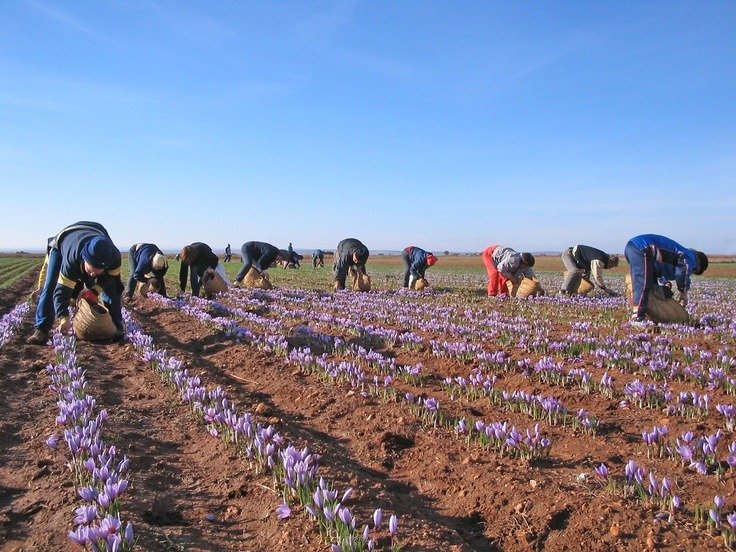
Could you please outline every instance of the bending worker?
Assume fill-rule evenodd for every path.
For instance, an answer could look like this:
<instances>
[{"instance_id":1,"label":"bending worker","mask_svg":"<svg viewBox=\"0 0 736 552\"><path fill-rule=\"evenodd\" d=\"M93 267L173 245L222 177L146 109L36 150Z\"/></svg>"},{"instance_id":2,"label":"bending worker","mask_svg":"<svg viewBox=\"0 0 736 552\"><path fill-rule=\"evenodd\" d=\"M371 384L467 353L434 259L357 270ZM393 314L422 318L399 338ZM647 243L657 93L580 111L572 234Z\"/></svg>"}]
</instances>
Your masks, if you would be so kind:
<instances>
[{"instance_id":1,"label":"bending worker","mask_svg":"<svg viewBox=\"0 0 736 552\"><path fill-rule=\"evenodd\" d=\"M35 317L35 331L27 342L31 344L46 344L55 319L59 318L59 329L65 333L69 328L69 302L83 287L93 290L101 296L117 328L116 338L122 338L124 331L121 309L121 294L124 288L121 279L121 256L102 224L94 222L80 221L61 230L55 237L49 239L47 246L47 260L45 280L40 294Z\"/></svg>"},{"instance_id":2,"label":"bending worker","mask_svg":"<svg viewBox=\"0 0 736 552\"><path fill-rule=\"evenodd\" d=\"M527 252L519 253L511 248L498 245L492 245L483 250L482 257L487 271L488 279L487 290L488 296L508 295L507 281L511 281L514 286L518 284L523 277L533 278L535 273L531 270L535 263L534 256Z\"/></svg>"},{"instance_id":3,"label":"bending worker","mask_svg":"<svg viewBox=\"0 0 736 552\"><path fill-rule=\"evenodd\" d=\"M135 291L136 282L147 283L150 276L154 277L158 283L158 293L165 297L167 296L165 286L164 277L168 269L168 263L166 257L156 245L148 243L140 243L131 247L129 251L129 268L131 273L126 291L126 297L131 300Z\"/></svg>"},{"instance_id":4,"label":"bending worker","mask_svg":"<svg viewBox=\"0 0 736 552\"><path fill-rule=\"evenodd\" d=\"M701 275L708 268L708 257L702 252L685 247L667 237L654 234L646 234L631 238L626 245L625 256L629 264L633 290L633 301L631 321L638 324L644 321L650 294L655 285L661 285L665 282L674 280L680 295L679 301L683 306L687 306L687 293L691 284L690 275Z\"/></svg>"},{"instance_id":5,"label":"bending worker","mask_svg":"<svg viewBox=\"0 0 736 552\"><path fill-rule=\"evenodd\" d=\"M354 267L356 271L366 275L365 265L370 253L366 246L361 242L354 238L348 238L339 242L335 253L334 276L334 290L340 290L345 289L345 285L348 269Z\"/></svg>"},{"instance_id":6,"label":"bending worker","mask_svg":"<svg viewBox=\"0 0 736 552\"><path fill-rule=\"evenodd\" d=\"M596 288L612 296L617 294L613 290L607 287L603 278L602 270L619 266L619 255L608 254L601 250L587 245L576 245L564 251L561 256L566 271L561 289L561 294L576 294L581 277L591 282Z\"/></svg>"},{"instance_id":7,"label":"bending worker","mask_svg":"<svg viewBox=\"0 0 736 552\"><path fill-rule=\"evenodd\" d=\"M432 253L415 246L409 246L403 250L402 257L405 267L403 288L412 288L414 281L425 277L425 273L428 267L434 265L438 258Z\"/></svg>"},{"instance_id":8,"label":"bending worker","mask_svg":"<svg viewBox=\"0 0 736 552\"><path fill-rule=\"evenodd\" d=\"M313 268L315 268L319 265L320 267L324 267L324 252L320 249L316 249L312 254L312 258Z\"/></svg>"},{"instance_id":9,"label":"bending worker","mask_svg":"<svg viewBox=\"0 0 736 552\"><path fill-rule=\"evenodd\" d=\"M187 275L190 276L192 294L198 297L202 283L201 279L208 268L217 269L219 262L218 257L207 244L200 242L195 242L181 249L179 256L181 262L179 279L181 292L185 291L187 283Z\"/></svg>"},{"instance_id":10,"label":"bending worker","mask_svg":"<svg viewBox=\"0 0 736 552\"><path fill-rule=\"evenodd\" d=\"M275 246L269 243L254 241L244 243L241 250L243 265L240 271L236 277L236 282L241 283L247 274L251 267L254 267L263 277L268 278L267 270L272 263L285 261L284 254Z\"/></svg>"}]
</instances>

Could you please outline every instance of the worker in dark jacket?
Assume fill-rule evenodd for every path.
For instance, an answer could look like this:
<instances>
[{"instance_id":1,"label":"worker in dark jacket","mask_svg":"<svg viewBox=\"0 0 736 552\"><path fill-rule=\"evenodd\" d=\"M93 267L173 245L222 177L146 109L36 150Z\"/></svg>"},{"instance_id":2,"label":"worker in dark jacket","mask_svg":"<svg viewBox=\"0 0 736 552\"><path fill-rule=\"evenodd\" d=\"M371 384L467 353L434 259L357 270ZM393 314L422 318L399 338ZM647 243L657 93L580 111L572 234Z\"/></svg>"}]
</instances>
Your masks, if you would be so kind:
<instances>
[{"instance_id":1,"label":"worker in dark jacket","mask_svg":"<svg viewBox=\"0 0 736 552\"><path fill-rule=\"evenodd\" d=\"M284 253L275 246L268 243L255 241L250 241L242 245L241 252L243 265L240 271L236 277L236 282L241 283L252 266L263 276L267 278L268 276L267 270L272 263L286 261Z\"/></svg>"},{"instance_id":2,"label":"worker in dark jacket","mask_svg":"<svg viewBox=\"0 0 736 552\"><path fill-rule=\"evenodd\" d=\"M608 254L601 250L587 245L575 245L562 252L562 260L566 270L560 294L576 294L581 277L588 280L599 290L613 296L616 292L607 287L603 278L602 270L616 267L619 263L618 255Z\"/></svg>"},{"instance_id":3,"label":"worker in dark jacket","mask_svg":"<svg viewBox=\"0 0 736 552\"><path fill-rule=\"evenodd\" d=\"M228 243L225 249L225 254L223 262L228 262L230 261L232 257L230 244Z\"/></svg>"},{"instance_id":4,"label":"worker in dark jacket","mask_svg":"<svg viewBox=\"0 0 736 552\"><path fill-rule=\"evenodd\" d=\"M152 276L158 283L158 291L162 296L167 297L164 279L166 273L168 269L168 263L166 257L163 253L156 245L148 243L139 243L132 246L129 251L129 268L131 272L126 292L126 297L132 300L137 282L146 284Z\"/></svg>"},{"instance_id":5,"label":"worker in dark jacket","mask_svg":"<svg viewBox=\"0 0 736 552\"><path fill-rule=\"evenodd\" d=\"M654 234L646 234L637 236L629 240L625 249L625 256L630 266L633 291L632 322L638 324L644 321L650 294L655 285L662 285L666 282L674 280L679 292L679 301L683 306L687 306L687 293L691 284L690 278L691 274L701 275L709 265L708 257L702 252L685 247L667 237Z\"/></svg>"},{"instance_id":6,"label":"worker in dark jacket","mask_svg":"<svg viewBox=\"0 0 736 552\"><path fill-rule=\"evenodd\" d=\"M179 257L181 262L179 279L181 292L185 292L188 274L191 281L191 289L193 295L198 296L202 284L201 280L205 271L209 268L216 269L220 261L217 256L208 245L200 242L196 242L184 247L180 252Z\"/></svg>"},{"instance_id":7,"label":"worker in dark jacket","mask_svg":"<svg viewBox=\"0 0 736 552\"><path fill-rule=\"evenodd\" d=\"M324 252L320 249L315 249L312 254L312 258L313 268L315 268L319 265L320 267L324 267Z\"/></svg>"},{"instance_id":8,"label":"worker in dark jacket","mask_svg":"<svg viewBox=\"0 0 736 552\"><path fill-rule=\"evenodd\" d=\"M59 321L59 329L64 332L69 329L69 302L83 287L94 291L101 296L117 328L117 338L123 337L123 325L121 309L121 294L124 288L121 279L121 256L104 227L96 222L81 221L65 228L47 242L46 271L43 287L40 291L35 320L35 331L27 341L32 344L43 344L47 342L49 333L57 317Z\"/></svg>"},{"instance_id":9,"label":"worker in dark jacket","mask_svg":"<svg viewBox=\"0 0 736 552\"><path fill-rule=\"evenodd\" d=\"M366 274L365 264L369 256L369 251L365 245L355 238L347 238L338 243L335 253L334 276L334 290L345 289L345 285L348 269L353 267L362 274Z\"/></svg>"},{"instance_id":10,"label":"worker in dark jacket","mask_svg":"<svg viewBox=\"0 0 736 552\"><path fill-rule=\"evenodd\" d=\"M415 246L409 246L403 250L402 257L405 267L403 288L412 288L414 281L425 277L425 273L428 267L434 265L437 260L436 256L432 253Z\"/></svg>"}]
</instances>

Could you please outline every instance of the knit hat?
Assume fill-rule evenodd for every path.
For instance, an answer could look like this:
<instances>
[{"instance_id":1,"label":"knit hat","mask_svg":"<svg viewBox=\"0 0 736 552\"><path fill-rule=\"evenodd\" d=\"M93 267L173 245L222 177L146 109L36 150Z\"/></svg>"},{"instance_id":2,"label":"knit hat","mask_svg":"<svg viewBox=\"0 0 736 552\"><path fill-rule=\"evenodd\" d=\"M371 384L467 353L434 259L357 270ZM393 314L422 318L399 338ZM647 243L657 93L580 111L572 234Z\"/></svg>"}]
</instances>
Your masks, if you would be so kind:
<instances>
[{"instance_id":1,"label":"knit hat","mask_svg":"<svg viewBox=\"0 0 736 552\"><path fill-rule=\"evenodd\" d=\"M702 274L707 268L709 264L708 256L704 253L696 250L692 250L695 254L697 261L697 265L695 268L694 273L698 275Z\"/></svg>"},{"instance_id":2,"label":"knit hat","mask_svg":"<svg viewBox=\"0 0 736 552\"><path fill-rule=\"evenodd\" d=\"M110 240L104 236L95 236L85 244L81 253L83 260L95 268L109 269L115 259L114 250L114 246Z\"/></svg>"},{"instance_id":3,"label":"knit hat","mask_svg":"<svg viewBox=\"0 0 736 552\"><path fill-rule=\"evenodd\" d=\"M432 266L436 263L437 259L437 257L430 253L430 254L427 255L426 259L426 263L428 266Z\"/></svg>"},{"instance_id":4,"label":"knit hat","mask_svg":"<svg viewBox=\"0 0 736 552\"><path fill-rule=\"evenodd\" d=\"M157 271L162 269L166 267L167 263L166 257L162 252L158 252L153 256L151 264L152 269Z\"/></svg>"}]
</instances>

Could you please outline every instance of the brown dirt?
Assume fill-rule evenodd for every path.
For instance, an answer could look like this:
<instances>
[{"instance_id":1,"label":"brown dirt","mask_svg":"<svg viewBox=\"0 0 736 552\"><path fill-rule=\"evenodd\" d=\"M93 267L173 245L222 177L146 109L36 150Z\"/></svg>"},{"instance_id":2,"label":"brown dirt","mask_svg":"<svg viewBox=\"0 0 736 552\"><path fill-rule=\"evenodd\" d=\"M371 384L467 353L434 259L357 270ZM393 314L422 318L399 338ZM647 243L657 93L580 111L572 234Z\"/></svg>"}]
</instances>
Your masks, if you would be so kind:
<instances>
[{"instance_id":1,"label":"brown dirt","mask_svg":"<svg viewBox=\"0 0 736 552\"><path fill-rule=\"evenodd\" d=\"M278 419L280 432L289 440L323 455L321 472L341 489L356 488L350 506L364 522L377 506L400 517L399 539L406 551L573 551L704 550L720 548L718 536L695 530L689 522L673 525L654 522L653 511L634 501L613 497L578 477L603 462L616 464L641 451L636 429L660 423L661 413L636 410L618 410L601 397L582 397L570 389L552 391L510 375L504 385L557 396L564 401L606 416L612 424L606 437L579 436L560 428L545 428L555 441L549 460L526 462L502 458L453 438L449 431L424 427L403 405L364 398L342 385L325 385L315 376L304 376L281 359L228 340L182 313L143 300L133 306L135 317L158 346L166 349L202 376L207 387L221 386L241 408L260 411L261 420ZM304 514L280 522L273 513L279 502L268 475L252 475L247 464L220 440L210 436L171 390L136 358L130 344L96 345L79 342L79 361L88 371L90 392L110 413L103 438L130 457L131 490L124 496L122 518L133 522L140 550L245 551L329 550ZM56 409L45 367L53 357L50 348L25 345L32 326L30 316L13 341L0 351L0 533L0 551L76 550L66 537L77 504L62 445L56 453L45 446L45 439L53 432ZM489 418L510 419L521 427L532 427L531 419L493 410L484 400L469 404L453 402L453 408ZM458 375L469 370L459 362L433 359L427 351L409 354L427 363L429 372ZM34 274L0 294L0 315L5 313L32 289ZM708 481L702 501L716 493L734 495L734 479L729 475L722 485ZM669 434L677 435L679 421L672 419ZM667 469L685 476L670 463Z\"/></svg>"}]
</instances>

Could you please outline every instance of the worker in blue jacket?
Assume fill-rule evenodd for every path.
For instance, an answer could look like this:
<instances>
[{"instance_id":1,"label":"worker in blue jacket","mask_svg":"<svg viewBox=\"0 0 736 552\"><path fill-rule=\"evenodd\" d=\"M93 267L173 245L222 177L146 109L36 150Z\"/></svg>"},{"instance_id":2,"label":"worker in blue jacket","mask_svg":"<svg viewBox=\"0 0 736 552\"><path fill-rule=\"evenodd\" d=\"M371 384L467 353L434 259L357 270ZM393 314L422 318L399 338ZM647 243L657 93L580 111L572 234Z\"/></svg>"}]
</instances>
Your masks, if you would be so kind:
<instances>
[{"instance_id":1,"label":"worker in blue jacket","mask_svg":"<svg viewBox=\"0 0 736 552\"><path fill-rule=\"evenodd\" d=\"M438 258L432 253L415 246L409 246L403 250L402 257L405 267L403 288L412 288L414 281L425 277L425 273L428 267L434 265Z\"/></svg>"},{"instance_id":2,"label":"worker in blue jacket","mask_svg":"<svg viewBox=\"0 0 736 552\"><path fill-rule=\"evenodd\" d=\"M121 279L121 255L110 238L106 229L97 222L81 221L67 227L48 240L44 283L39 295L35 318L35 331L27 341L31 344L46 344L55 319L59 318L59 328L63 333L69 329L69 300L76 296L83 287L94 291L101 296L117 328L117 338L122 338L124 331L121 309L121 295L124 288Z\"/></svg>"},{"instance_id":3,"label":"worker in blue jacket","mask_svg":"<svg viewBox=\"0 0 736 552\"><path fill-rule=\"evenodd\" d=\"M626 245L625 256L630 266L633 292L632 323L642 323L644 319L651 291L655 285L662 285L667 281L674 281L680 294L680 303L685 307L687 303L687 294L691 284L690 278L691 274L701 275L708 268L708 257L702 252L685 247L667 237L654 234L643 234L630 239Z\"/></svg>"},{"instance_id":4,"label":"worker in blue jacket","mask_svg":"<svg viewBox=\"0 0 736 552\"><path fill-rule=\"evenodd\" d=\"M166 257L163 253L156 245L148 243L139 243L132 246L129 251L129 269L131 272L126 292L126 297L132 300L137 282L144 283L148 283L150 277L155 278L158 284L158 291L162 296L167 297L164 279L166 273L168 269L168 263Z\"/></svg>"},{"instance_id":5,"label":"worker in blue jacket","mask_svg":"<svg viewBox=\"0 0 736 552\"><path fill-rule=\"evenodd\" d=\"M348 271L352 266L357 271L366 275L365 265L370 254L368 248L361 242L354 238L347 238L338 243L335 253L334 276L334 290L345 289L345 283Z\"/></svg>"},{"instance_id":6,"label":"worker in blue jacket","mask_svg":"<svg viewBox=\"0 0 736 552\"><path fill-rule=\"evenodd\" d=\"M181 249L179 254L179 258L181 262L179 278L181 292L185 291L187 283L187 275L191 282L192 295L198 296L201 288L204 272L209 268L216 269L219 263L219 259L217 256L207 244L200 242L195 242Z\"/></svg>"},{"instance_id":7,"label":"worker in blue jacket","mask_svg":"<svg viewBox=\"0 0 736 552\"><path fill-rule=\"evenodd\" d=\"M312 254L312 258L313 268L317 268L317 266L324 267L324 251L320 249L315 249Z\"/></svg>"},{"instance_id":8,"label":"worker in blue jacket","mask_svg":"<svg viewBox=\"0 0 736 552\"><path fill-rule=\"evenodd\" d=\"M267 270L273 262L285 262L284 252L273 245L268 243L255 241L245 242L241 248L241 252L243 263L240 271L236 277L236 282L241 283L252 266L262 275L267 278L268 276Z\"/></svg>"}]
</instances>

